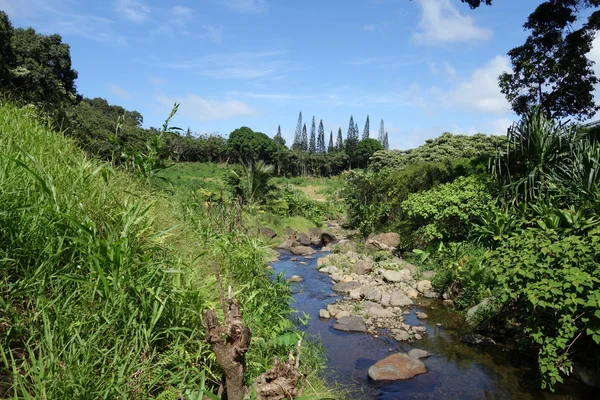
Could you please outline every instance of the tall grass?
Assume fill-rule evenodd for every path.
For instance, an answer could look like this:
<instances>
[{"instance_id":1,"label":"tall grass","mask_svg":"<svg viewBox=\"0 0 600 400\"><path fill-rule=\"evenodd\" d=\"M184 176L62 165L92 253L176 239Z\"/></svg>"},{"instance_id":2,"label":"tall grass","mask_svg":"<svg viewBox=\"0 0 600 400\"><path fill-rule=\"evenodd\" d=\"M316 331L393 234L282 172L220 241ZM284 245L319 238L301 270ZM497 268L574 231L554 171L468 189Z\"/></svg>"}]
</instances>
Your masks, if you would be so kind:
<instances>
[{"instance_id":1,"label":"tall grass","mask_svg":"<svg viewBox=\"0 0 600 400\"><path fill-rule=\"evenodd\" d=\"M236 216L222 204L219 210L186 203L182 214L170 195L149 190L148 185L108 165L87 159L74 143L40 123L34 112L5 103L0 105L0 397L42 399L118 398L129 399L201 399L205 393L205 384L212 387L220 381L220 372L202 332L201 310L219 307L218 292L211 264L217 262L225 284L233 283L243 307L244 317L254 333L248 356L248 382L271 365L274 356L285 357L296 341L296 331L289 319L289 288L279 277L272 284L264 269L264 249L260 242L237 230ZM318 356L306 361L318 365Z\"/></svg>"}]
</instances>

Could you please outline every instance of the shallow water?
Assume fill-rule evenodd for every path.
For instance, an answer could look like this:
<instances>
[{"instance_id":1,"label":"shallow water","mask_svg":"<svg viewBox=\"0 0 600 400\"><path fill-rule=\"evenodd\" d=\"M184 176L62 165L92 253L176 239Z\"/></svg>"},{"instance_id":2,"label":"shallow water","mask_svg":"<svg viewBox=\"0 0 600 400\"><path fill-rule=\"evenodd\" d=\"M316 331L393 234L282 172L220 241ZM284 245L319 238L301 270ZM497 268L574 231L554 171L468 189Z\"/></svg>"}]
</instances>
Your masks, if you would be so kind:
<instances>
[{"instance_id":1,"label":"shallow water","mask_svg":"<svg viewBox=\"0 0 600 400\"><path fill-rule=\"evenodd\" d=\"M402 343L385 336L385 331L376 339L367 334L342 332L332 329L333 319L323 320L318 317L319 310L341 298L330 291L331 283L328 274L319 273L316 266L318 258L327 254L319 252L312 258L297 257L299 261L291 261L292 254L282 252L279 260L272 265L276 273L284 272L285 276L299 275L304 278L304 282L291 284L294 300L293 307L303 316L302 311L310 316L308 324L303 328L308 334L321 340L327 357L327 368L326 378L333 384L338 383L348 390L350 399L488 399L559 400L600 398L600 393L594 393L572 379L552 393L540 391L532 370L521 366L533 360L519 360L512 354L499 347L491 348L481 348L460 343L459 337L465 330L460 314L448 309L439 301L421 300L405 319L410 325L423 324L427 327L427 335L423 340L413 343ZM405 352L413 348L425 349L434 355L424 361L428 369L428 373L416 376L412 380L392 382L375 382L368 379L367 369L377 361L395 352ZM425 311L429 317L426 322L418 321L414 315L414 311Z\"/></svg>"}]
</instances>

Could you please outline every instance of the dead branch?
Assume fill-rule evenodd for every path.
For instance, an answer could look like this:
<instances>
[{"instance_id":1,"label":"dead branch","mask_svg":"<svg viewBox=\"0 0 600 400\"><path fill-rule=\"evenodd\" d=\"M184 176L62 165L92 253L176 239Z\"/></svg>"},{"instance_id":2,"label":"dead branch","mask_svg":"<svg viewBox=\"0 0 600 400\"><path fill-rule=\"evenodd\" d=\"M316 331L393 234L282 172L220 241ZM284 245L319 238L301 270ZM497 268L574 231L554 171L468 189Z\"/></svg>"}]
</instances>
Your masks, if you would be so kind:
<instances>
[{"instance_id":1,"label":"dead branch","mask_svg":"<svg viewBox=\"0 0 600 400\"><path fill-rule=\"evenodd\" d=\"M257 377L253 385L256 391L257 396L257 400L280 400L285 398L292 400L298 397L302 393L302 388L297 387L299 382L304 382L304 375L298 371L300 356L301 340L299 340L295 357L292 350L287 362L281 362L275 358L275 363L272 369Z\"/></svg>"}]
</instances>

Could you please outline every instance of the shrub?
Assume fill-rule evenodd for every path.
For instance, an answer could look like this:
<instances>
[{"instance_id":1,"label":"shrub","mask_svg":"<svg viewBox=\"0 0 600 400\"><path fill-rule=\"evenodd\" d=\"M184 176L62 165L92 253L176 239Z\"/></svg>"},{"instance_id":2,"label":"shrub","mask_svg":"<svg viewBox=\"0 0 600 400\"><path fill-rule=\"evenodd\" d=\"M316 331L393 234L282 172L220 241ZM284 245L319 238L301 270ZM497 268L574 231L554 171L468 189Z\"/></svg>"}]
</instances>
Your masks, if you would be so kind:
<instances>
[{"instance_id":1,"label":"shrub","mask_svg":"<svg viewBox=\"0 0 600 400\"><path fill-rule=\"evenodd\" d=\"M521 327L527 341L537 348L539 368L542 378L542 386L551 388L558 382L563 382L561 374L569 374L572 367L571 355L575 342L585 343L587 338L600 345L600 256L600 229L596 228L584 234L576 234L549 229L527 229L507 240L487 257L487 264L496 276L497 283L496 294L515 325Z\"/></svg>"},{"instance_id":2,"label":"shrub","mask_svg":"<svg viewBox=\"0 0 600 400\"><path fill-rule=\"evenodd\" d=\"M485 184L476 177L459 177L453 182L440 185L430 190L409 195L407 200L402 203L402 207L412 226L416 231L416 237L426 245L438 242L442 240L457 241L464 240L468 235L470 225L477 217L493 206L492 199Z\"/></svg>"}]
</instances>

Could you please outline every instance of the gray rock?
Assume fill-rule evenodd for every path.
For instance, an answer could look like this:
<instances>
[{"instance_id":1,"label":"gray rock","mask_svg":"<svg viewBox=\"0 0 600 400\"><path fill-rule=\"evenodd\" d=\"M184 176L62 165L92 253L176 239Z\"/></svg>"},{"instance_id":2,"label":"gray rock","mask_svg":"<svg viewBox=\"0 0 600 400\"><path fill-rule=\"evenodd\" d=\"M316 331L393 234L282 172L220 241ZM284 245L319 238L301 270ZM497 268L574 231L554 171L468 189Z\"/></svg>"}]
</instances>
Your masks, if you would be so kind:
<instances>
[{"instance_id":1,"label":"gray rock","mask_svg":"<svg viewBox=\"0 0 600 400\"><path fill-rule=\"evenodd\" d=\"M302 255L302 256L315 254L317 252L312 248L307 246L301 245L303 246L296 246L289 249L292 254L297 255Z\"/></svg>"},{"instance_id":2,"label":"gray rock","mask_svg":"<svg viewBox=\"0 0 600 400\"><path fill-rule=\"evenodd\" d=\"M304 233L300 233L296 235L296 239L301 245L305 246L309 246L311 245L311 241L309 237Z\"/></svg>"},{"instance_id":3,"label":"gray rock","mask_svg":"<svg viewBox=\"0 0 600 400\"><path fill-rule=\"evenodd\" d=\"M331 279L335 282L340 282L344 280L344 277L342 273L336 272L332 274L331 275Z\"/></svg>"},{"instance_id":4,"label":"gray rock","mask_svg":"<svg viewBox=\"0 0 600 400\"><path fill-rule=\"evenodd\" d=\"M289 237L296 235L296 231L291 228L292 227L287 226L284 230L285 235L287 235Z\"/></svg>"},{"instance_id":5,"label":"gray rock","mask_svg":"<svg viewBox=\"0 0 600 400\"><path fill-rule=\"evenodd\" d=\"M432 290L427 290L423 295L425 298L430 299L436 299L440 297L438 293Z\"/></svg>"},{"instance_id":6,"label":"gray rock","mask_svg":"<svg viewBox=\"0 0 600 400\"><path fill-rule=\"evenodd\" d=\"M382 296L380 302L383 306L389 306L390 304L391 298L391 294L389 293L382 293Z\"/></svg>"},{"instance_id":7,"label":"gray rock","mask_svg":"<svg viewBox=\"0 0 600 400\"><path fill-rule=\"evenodd\" d=\"M349 295L350 298L353 299L360 299L362 295L362 288L358 288L350 290Z\"/></svg>"},{"instance_id":8,"label":"gray rock","mask_svg":"<svg viewBox=\"0 0 600 400\"><path fill-rule=\"evenodd\" d=\"M419 374L427 373L427 368L423 362L416 358L411 357L403 353L398 353L379 361L368 369L368 376L372 379L377 381L386 380L402 380L409 379Z\"/></svg>"},{"instance_id":9,"label":"gray rock","mask_svg":"<svg viewBox=\"0 0 600 400\"><path fill-rule=\"evenodd\" d=\"M402 291L396 291L391 293L390 305L393 306L397 306L402 307L411 306L414 304L412 300Z\"/></svg>"},{"instance_id":10,"label":"gray rock","mask_svg":"<svg viewBox=\"0 0 600 400\"><path fill-rule=\"evenodd\" d=\"M419 334L417 332L414 336L415 340L421 340L422 338L423 337Z\"/></svg>"},{"instance_id":11,"label":"gray rock","mask_svg":"<svg viewBox=\"0 0 600 400\"><path fill-rule=\"evenodd\" d=\"M393 312L387 309L385 309L378 304L374 304L376 305L365 310L365 314L373 318L385 318L392 317L394 316Z\"/></svg>"},{"instance_id":12,"label":"gray rock","mask_svg":"<svg viewBox=\"0 0 600 400\"><path fill-rule=\"evenodd\" d=\"M265 227L261 227L263 228L259 228L259 233L263 236L269 239L271 239L277 236L277 234L273 229Z\"/></svg>"},{"instance_id":13,"label":"gray rock","mask_svg":"<svg viewBox=\"0 0 600 400\"><path fill-rule=\"evenodd\" d=\"M304 280L301 276L297 275L292 275L288 280L288 282L293 283L293 282L297 283L299 282L303 282Z\"/></svg>"},{"instance_id":14,"label":"gray rock","mask_svg":"<svg viewBox=\"0 0 600 400\"><path fill-rule=\"evenodd\" d=\"M361 286L360 282L354 281L350 281L348 282L338 282L332 285L332 290L336 292L349 293L351 290L360 288Z\"/></svg>"},{"instance_id":15,"label":"gray rock","mask_svg":"<svg viewBox=\"0 0 600 400\"><path fill-rule=\"evenodd\" d=\"M424 271L422 275L425 279L430 280L436 275L435 271Z\"/></svg>"},{"instance_id":16,"label":"gray rock","mask_svg":"<svg viewBox=\"0 0 600 400\"><path fill-rule=\"evenodd\" d=\"M352 316L350 315L352 314L348 311L344 310L340 311L335 315L336 320L337 319L344 318Z\"/></svg>"},{"instance_id":17,"label":"gray rock","mask_svg":"<svg viewBox=\"0 0 600 400\"><path fill-rule=\"evenodd\" d=\"M278 246L278 249L287 250L289 250L294 247L299 245L299 244L296 240L292 239L288 239L286 240Z\"/></svg>"},{"instance_id":18,"label":"gray rock","mask_svg":"<svg viewBox=\"0 0 600 400\"><path fill-rule=\"evenodd\" d=\"M428 280L422 280L416 283L416 290L421 293L423 294L433 288L431 282Z\"/></svg>"},{"instance_id":19,"label":"gray rock","mask_svg":"<svg viewBox=\"0 0 600 400\"><path fill-rule=\"evenodd\" d=\"M410 336L408 332L406 331L402 331L400 332L394 336L395 340L400 341L408 341L410 338Z\"/></svg>"},{"instance_id":20,"label":"gray rock","mask_svg":"<svg viewBox=\"0 0 600 400\"><path fill-rule=\"evenodd\" d=\"M417 318L423 320L423 319L427 319L428 317L428 315L426 313L422 312L417 312L416 315Z\"/></svg>"},{"instance_id":21,"label":"gray rock","mask_svg":"<svg viewBox=\"0 0 600 400\"><path fill-rule=\"evenodd\" d=\"M360 282L354 281L351 281L347 282L339 282L335 283L331 286L331 290L335 292L348 293L353 289L357 289L361 287Z\"/></svg>"},{"instance_id":22,"label":"gray rock","mask_svg":"<svg viewBox=\"0 0 600 400\"><path fill-rule=\"evenodd\" d=\"M324 309L321 309L319 312L319 317L322 318L327 319L331 318L330 312Z\"/></svg>"},{"instance_id":23,"label":"gray rock","mask_svg":"<svg viewBox=\"0 0 600 400\"><path fill-rule=\"evenodd\" d=\"M408 297L412 299L414 299L418 298L419 294L418 291L413 288L407 288L405 291Z\"/></svg>"},{"instance_id":24,"label":"gray rock","mask_svg":"<svg viewBox=\"0 0 600 400\"><path fill-rule=\"evenodd\" d=\"M333 329L344 331L359 332L366 332L366 327L364 322L362 318L358 316L351 316L347 317L344 317L337 320L333 325Z\"/></svg>"},{"instance_id":25,"label":"gray rock","mask_svg":"<svg viewBox=\"0 0 600 400\"><path fill-rule=\"evenodd\" d=\"M426 331L426 327L424 326L416 325L418 326L414 326L411 328L413 332L418 332L425 333Z\"/></svg>"},{"instance_id":26,"label":"gray rock","mask_svg":"<svg viewBox=\"0 0 600 400\"><path fill-rule=\"evenodd\" d=\"M408 355L414 358L420 359L428 357L432 355L428 352L424 350L420 349L413 349L409 351Z\"/></svg>"},{"instance_id":27,"label":"gray rock","mask_svg":"<svg viewBox=\"0 0 600 400\"><path fill-rule=\"evenodd\" d=\"M380 290L376 288L372 287L363 287L361 290L362 295L368 300L378 302L382 299L382 294Z\"/></svg>"},{"instance_id":28,"label":"gray rock","mask_svg":"<svg viewBox=\"0 0 600 400\"><path fill-rule=\"evenodd\" d=\"M409 270L403 270L397 271L389 270L385 270L382 275L385 280L389 282L406 282L410 280L411 278L411 274Z\"/></svg>"},{"instance_id":29,"label":"gray rock","mask_svg":"<svg viewBox=\"0 0 600 400\"><path fill-rule=\"evenodd\" d=\"M469 344L487 346L492 346L496 345L495 341L492 339L488 337L478 334L468 334L460 337L460 341Z\"/></svg>"},{"instance_id":30,"label":"gray rock","mask_svg":"<svg viewBox=\"0 0 600 400\"><path fill-rule=\"evenodd\" d=\"M366 259L364 260L360 260L358 261L352 266L351 271L359 275L369 274L372 270L374 265L372 260L370 259Z\"/></svg>"},{"instance_id":31,"label":"gray rock","mask_svg":"<svg viewBox=\"0 0 600 400\"><path fill-rule=\"evenodd\" d=\"M418 271L418 269L416 266L409 263L406 263L402 265L402 269L405 269L410 271L412 275Z\"/></svg>"},{"instance_id":32,"label":"gray rock","mask_svg":"<svg viewBox=\"0 0 600 400\"><path fill-rule=\"evenodd\" d=\"M481 319L480 313L484 311L490 304L492 299L490 298L485 298L478 304L470 308L467 312L465 318L465 322L472 327L474 327L478 325Z\"/></svg>"},{"instance_id":33,"label":"gray rock","mask_svg":"<svg viewBox=\"0 0 600 400\"><path fill-rule=\"evenodd\" d=\"M372 250L378 250L393 251L399 245L400 241L400 236L396 233L390 232L392 233L387 233L372 235L368 237L365 243L365 248Z\"/></svg>"},{"instance_id":34,"label":"gray rock","mask_svg":"<svg viewBox=\"0 0 600 400\"><path fill-rule=\"evenodd\" d=\"M326 266L328 267L323 267L319 269L319 272L332 274L338 271L337 267L333 266Z\"/></svg>"},{"instance_id":35,"label":"gray rock","mask_svg":"<svg viewBox=\"0 0 600 400\"><path fill-rule=\"evenodd\" d=\"M320 237L321 245L326 246L334 242L336 237L331 234L325 232L323 233L322 233Z\"/></svg>"},{"instance_id":36,"label":"gray rock","mask_svg":"<svg viewBox=\"0 0 600 400\"><path fill-rule=\"evenodd\" d=\"M594 371L588 368L582 364L575 362L573 366L573 370L572 373L574 377L585 385L591 387L596 388L600 388L600 371Z\"/></svg>"},{"instance_id":37,"label":"gray rock","mask_svg":"<svg viewBox=\"0 0 600 400\"><path fill-rule=\"evenodd\" d=\"M344 239L345 240L340 240L333 248L333 250L338 252L341 253L345 253L349 251L353 251L356 250L356 244L350 240Z\"/></svg>"},{"instance_id":38,"label":"gray rock","mask_svg":"<svg viewBox=\"0 0 600 400\"><path fill-rule=\"evenodd\" d=\"M322 229L320 228L310 228L308 231L309 236L311 239L318 239L319 243L320 242L320 238L322 233Z\"/></svg>"}]
</instances>

